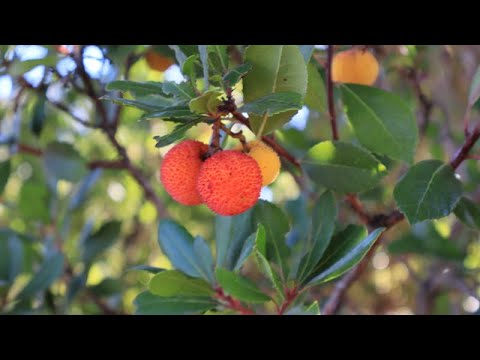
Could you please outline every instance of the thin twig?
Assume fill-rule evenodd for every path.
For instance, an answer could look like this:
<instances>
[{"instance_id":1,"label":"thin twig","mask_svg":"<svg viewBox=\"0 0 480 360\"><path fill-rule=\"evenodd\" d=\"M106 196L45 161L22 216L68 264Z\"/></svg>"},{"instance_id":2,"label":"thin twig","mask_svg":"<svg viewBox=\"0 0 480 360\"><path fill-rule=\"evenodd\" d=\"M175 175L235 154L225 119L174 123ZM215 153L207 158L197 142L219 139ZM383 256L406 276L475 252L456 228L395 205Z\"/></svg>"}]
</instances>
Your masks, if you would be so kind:
<instances>
[{"instance_id":1,"label":"thin twig","mask_svg":"<svg viewBox=\"0 0 480 360\"><path fill-rule=\"evenodd\" d=\"M327 78L327 84L328 106L331 124L332 136L335 141L339 139L337 124L336 113L334 101L333 85L332 76L332 64L334 48L333 49L334 45L328 45L327 52L327 62L326 66Z\"/></svg>"}]
</instances>

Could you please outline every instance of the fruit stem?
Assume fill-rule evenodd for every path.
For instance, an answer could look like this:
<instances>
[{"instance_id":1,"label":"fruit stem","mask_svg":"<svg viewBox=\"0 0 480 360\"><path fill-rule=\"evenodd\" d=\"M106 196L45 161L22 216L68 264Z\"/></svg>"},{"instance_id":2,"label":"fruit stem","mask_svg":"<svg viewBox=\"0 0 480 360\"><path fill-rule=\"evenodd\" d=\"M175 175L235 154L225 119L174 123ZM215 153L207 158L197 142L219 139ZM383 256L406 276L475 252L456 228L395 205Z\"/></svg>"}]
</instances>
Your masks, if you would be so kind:
<instances>
[{"instance_id":1,"label":"fruit stem","mask_svg":"<svg viewBox=\"0 0 480 360\"><path fill-rule=\"evenodd\" d=\"M243 149L243 152L249 152L250 149L247 143L245 136L243 135L243 131L241 130L237 132L233 132L232 130L222 123L221 122L220 129L224 131L230 136L240 141L242 145Z\"/></svg>"}]
</instances>

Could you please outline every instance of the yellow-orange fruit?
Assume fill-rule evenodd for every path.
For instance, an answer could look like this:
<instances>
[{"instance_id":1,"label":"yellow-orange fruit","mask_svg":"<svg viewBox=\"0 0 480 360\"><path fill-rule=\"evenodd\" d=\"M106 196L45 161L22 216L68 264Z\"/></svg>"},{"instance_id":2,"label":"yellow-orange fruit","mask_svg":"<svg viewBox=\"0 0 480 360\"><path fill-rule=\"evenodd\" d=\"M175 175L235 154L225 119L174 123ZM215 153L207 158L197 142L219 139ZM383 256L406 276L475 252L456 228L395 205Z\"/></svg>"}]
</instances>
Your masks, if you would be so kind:
<instances>
[{"instance_id":1,"label":"yellow-orange fruit","mask_svg":"<svg viewBox=\"0 0 480 360\"><path fill-rule=\"evenodd\" d=\"M250 156L257 161L261 171L262 175L262 185L265 186L270 184L275 181L280 171L281 163L279 157L275 151L269 146L262 141L258 140L255 140L247 143L249 150L246 154ZM240 145L235 148L235 150L242 150L242 145Z\"/></svg>"},{"instance_id":2,"label":"yellow-orange fruit","mask_svg":"<svg viewBox=\"0 0 480 360\"><path fill-rule=\"evenodd\" d=\"M160 170L160 179L167 193L176 201L184 205L197 205L202 203L202 199L198 193L196 187L197 180L203 161L202 157L208 150L208 146L200 142L191 140L186 140L176 145L168 151L163 160Z\"/></svg>"},{"instance_id":3,"label":"yellow-orange fruit","mask_svg":"<svg viewBox=\"0 0 480 360\"><path fill-rule=\"evenodd\" d=\"M197 189L203 201L211 210L220 215L227 216L231 216L240 214L252 207L257 201L260 195L262 184L262 178L260 169L256 161L247 155L235 150L225 150L216 153L205 161L200 170L197 182Z\"/></svg>"},{"instance_id":4,"label":"yellow-orange fruit","mask_svg":"<svg viewBox=\"0 0 480 360\"><path fill-rule=\"evenodd\" d=\"M333 82L350 83L368 85L373 85L378 76L379 70L379 65L376 59L369 51L354 48L335 54L332 63L332 78Z\"/></svg>"},{"instance_id":5,"label":"yellow-orange fruit","mask_svg":"<svg viewBox=\"0 0 480 360\"><path fill-rule=\"evenodd\" d=\"M149 67L153 70L159 71L162 72L169 68L170 66L174 64L174 60L150 49L146 52L145 57Z\"/></svg>"}]
</instances>

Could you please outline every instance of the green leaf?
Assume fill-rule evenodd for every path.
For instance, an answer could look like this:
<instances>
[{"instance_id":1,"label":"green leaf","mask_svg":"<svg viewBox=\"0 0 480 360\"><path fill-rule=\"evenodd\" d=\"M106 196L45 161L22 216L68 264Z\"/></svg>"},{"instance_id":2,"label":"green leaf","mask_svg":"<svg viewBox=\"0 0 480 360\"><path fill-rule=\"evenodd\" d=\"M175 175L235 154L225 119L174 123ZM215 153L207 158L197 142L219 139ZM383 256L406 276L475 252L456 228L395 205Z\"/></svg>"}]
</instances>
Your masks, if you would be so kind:
<instances>
[{"instance_id":1,"label":"green leaf","mask_svg":"<svg viewBox=\"0 0 480 360\"><path fill-rule=\"evenodd\" d=\"M335 222L337 215L337 209L335 199L333 195L330 191L326 191L318 200L313 212L312 219L312 230L309 239L309 243L307 248L307 252L303 258L300 264L297 278L302 282L304 280L308 277L322 257L330 242L335 226Z\"/></svg>"},{"instance_id":2,"label":"green leaf","mask_svg":"<svg viewBox=\"0 0 480 360\"><path fill-rule=\"evenodd\" d=\"M189 101L195 97L195 93L193 88L189 82L183 82L178 84L174 82L164 82L162 88L164 93L173 95L177 101Z\"/></svg>"},{"instance_id":3,"label":"green leaf","mask_svg":"<svg viewBox=\"0 0 480 360\"><path fill-rule=\"evenodd\" d=\"M243 79L244 102L249 103L253 102L268 95L279 92L294 92L300 94L302 101L306 93L307 85L307 73L305 61L297 45L250 45L245 52L245 62L252 63L252 69L247 73ZM264 125L263 122L263 117L253 114L249 117L254 133L258 133L261 127L263 127L263 134L267 134L279 128L293 117L297 111L288 111L269 117Z\"/></svg>"},{"instance_id":4,"label":"green leaf","mask_svg":"<svg viewBox=\"0 0 480 360\"><path fill-rule=\"evenodd\" d=\"M38 220L46 223L50 217L49 211L45 211L48 207L50 198L50 193L45 182L38 182L31 179L23 184L20 193L18 204L18 209L22 217L27 220Z\"/></svg>"},{"instance_id":5,"label":"green leaf","mask_svg":"<svg viewBox=\"0 0 480 360\"><path fill-rule=\"evenodd\" d=\"M217 107L222 103L219 98L222 94L222 92L214 90L208 90L200 96L193 99L189 102L189 106L190 110L194 113L203 114L209 114L209 113L213 114L217 112Z\"/></svg>"},{"instance_id":6,"label":"green leaf","mask_svg":"<svg viewBox=\"0 0 480 360\"><path fill-rule=\"evenodd\" d=\"M119 80L110 82L106 87L106 90L113 91L129 92L135 97L141 97L154 94L155 95L165 95L163 89L163 84L160 82L155 82L151 81L145 82L138 82L126 80Z\"/></svg>"},{"instance_id":7,"label":"green leaf","mask_svg":"<svg viewBox=\"0 0 480 360\"><path fill-rule=\"evenodd\" d=\"M213 290L205 280L187 277L186 275L179 271L175 270L167 270L157 274L151 278L148 287L151 293L158 296L167 297L187 297L204 296L208 297L214 294Z\"/></svg>"},{"instance_id":8,"label":"green leaf","mask_svg":"<svg viewBox=\"0 0 480 360\"><path fill-rule=\"evenodd\" d=\"M246 112L252 114L263 115L266 113L270 116L290 110L297 110L301 109L302 97L300 94L293 92L278 92L271 94L267 95L252 102L246 104L239 110L242 112ZM265 121L269 121L268 119Z\"/></svg>"},{"instance_id":9,"label":"green leaf","mask_svg":"<svg viewBox=\"0 0 480 360\"><path fill-rule=\"evenodd\" d=\"M252 66L250 63L246 63L239 65L225 74L223 78L224 84L225 82L226 87L232 87L236 85L244 76L247 72L251 70Z\"/></svg>"},{"instance_id":10,"label":"green leaf","mask_svg":"<svg viewBox=\"0 0 480 360\"><path fill-rule=\"evenodd\" d=\"M265 227L261 224L259 223L258 225L256 238L255 241L255 247L265 258L267 254L266 234Z\"/></svg>"},{"instance_id":11,"label":"green leaf","mask_svg":"<svg viewBox=\"0 0 480 360\"><path fill-rule=\"evenodd\" d=\"M185 60L185 61L182 68L182 73L187 76L188 76L192 85L193 87L195 84L196 80L195 65L198 59L198 55L193 55L189 57Z\"/></svg>"},{"instance_id":12,"label":"green leaf","mask_svg":"<svg viewBox=\"0 0 480 360\"><path fill-rule=\"evenodd\" d=\"M313 53L313 51L315 47L315 45L298 45L298 46L303 57L306 63L308 64L310 60Z\"/></svg>"},{"instance_id":13,"label":"green leaf","mask_svg":"<svg viewBox=\"0 0 480 360\"><path fill-rule=\"evenodd\" d=\"M370 189L377 185L382 177L386 175L387 171L385 166L369 153L362 148L352 144L339 141L325 141L316 145L309 150L303 162L304 167L308 174L313 180L329 189L343 193L356 193L365 191Z\"/></svg>"},{"instance_id":14,"label":"green leaf","mask_svg":"<svg viewBox=\"0 0 480 360\"><path fill-rule=\"evenodd\" d=\"M83 248L82 259L85 263L89 264L99 255L110 247L117 241L120 234L121 227L121 223L117 221L111 221L103 224L96 232L87 237L82 245Z\"/></svg>"},{"instance_id":15,"label":"green leaf","mask_svg":"<svg viewBox=\"0 0 480 360\"><path fill-rule=\"evenodd\" d=\"M228 54L227 51L227 46L225 45L208 45L208 52L212 60L213 64L217 70L218 72L223 73L228 70L229 60Z\"/></svg>"},{"instance_id":16,"label":"green leaf","mask_svg":"<svg viewBox=\"0 0 480 360\"><path fill-rule=\"evenodd\" d=\"M480 99L480 65L477 69L472 81L469 92L468 102L468 106L471 107Z\"/></svg>"},{"instance_id":17,"label":"green leaf","mask_svg":"<svg viewBox=\"0 0 480 360\"><path fill-rule=\"evenodd\" d=\"M277 273L272 267L268 261L262 253L257 248L254 253L256 262L260 271L269 279L280 298L284 299L285 295L284 294L284 287L282 281Z\"/></svg>"},{"instance_id":18,"label":"green leaf","mask_svg":"<svg viewBox=\"0 0 480 360\"><path fill-rule=\"evenodd\" d=\"M473 229L480 230L480 207L475 203L466 197L462 197L458 203L454 210L455 215L461 220L464 224Z\"/></svg>"},{"instance_id":19,"label":"green leaf","mask_svg":"<svg viewBox=\"0 0 480 360\"><path fill-rule=\"evenodd\" d=\"M315 110L319 112L325 112L327 108L327 98L325 86L325 82L317 68L312 62L307 65L308 77L308 84L305 99L305 105L311 109Z\"/></svg>"},{"instance_id":20,"label":"green leaf","mask_svg":"<svg viewBox=\"0 0 480 360\"><path fill-rule=\"evenodd\" d=\"M320 315L320 309L319 305L317 301L315 301L315 302L308 306L300 305L302 306L297 306L289 310L284 314L286 315L301 315L299 316L308 315Z\"/></svg>"},{"instance_id":21,"label":"green leaf","mask_svg":"<svg viewBox=\"0 0 480 360\"><path fill-rule=\"evenodd\" d=\"M184 63L189 56L194 55L188 51L185 54L185 50L190 50L187 48L183 48L183 46L181 45L169 45L170 49L174 50L176 60L180 66L180 68L183 68ZM185 45L188 46L190 45Z\"/></svg>"},{"instance_id":22,"label":"green leaf","mask_svg":"<svg viewBox=\"0 0 480 360\"><path fill-rule=\"evenodd\" d=\"M24 245L15 232L8 229L0 229L0 283L12 283L15 279L22 271L24 267Z\"/></svg>"},{"instance_id":23,"label":"green leaf","mask_svg":"<svg viewBox=\"0 0 480 360\"><path fill-rule=\"evenodd\" d=\"M139 109L143 111L150 112L160 111L167 107L172 106L172 100L168 98L157 95L148 95L150 96L143 97L136 100L132 100L128 99L112 97L108 96L104 96L99 99L103 100L110 101L117 104L125 106L132 107Z\"/></svg>"},{"instance_id":24,"label":"green leaf","mask_svg":"<svg viewBox=\"0 0 480 360\"><path fill-rule=\"evenodd\" d=\"M142 115L141 119L147 119L158 118L166 120L169 119L181 119L181 121L185 121L189 118L198 119L199 117L198 115L191 112L188 106L182 106L172 106L166 107L161 110L156 111Z\"/></svg>"},{"instance_id":25,"label":"green leaf","mask_svg":"<svg viewBox=\"0 0 480 360\"><path fill-rule=\"evenodd\" d=\"M212 254L210 249L208 245L205 240L200 236L196 236L194 242L193 246L195 257L196 255L197 262L202 271L201 272L202 277L207 281L213 284L215 281L215 277L213 272L214 268L214 262Z\"/></svg>"},{"instance_id":26,"label":"green leaf","mask_svg":"<svg viewBox=\"0 0 480 360\"><path fill-rule=\"evenodd\" d=\"M270 297L265 294L259 290L255 284L249 279L229 271L221 268L216 268L216 277L218 282L225 292L242 301L253 303L262 303L270 300Z\"/></svg>"},{"instance_id":27,"label":"green leaf","mask_svg":"<svg viewBox=\"0 0 480 360\"><path fill-rule=\"evenodd\" d=\"M462 184L455 176L454 171L449 165L437 160L426 160L418 163L411 167L401 180L397 184L394 190L394 197L400 209L406 216L411 225L421 221L431 219L437 219L449 215L453 210L460 199L462 192Z\"/></svg>"},{"instance_id":28,"label":"green leaf","mask_svg":"<svg viewBox=\"0 0 480 360\"><path fill-rule=\"evenodd\" d=\"M171 220L167 219L160 221L158 229L158 241L163 253L167 256L174 267L192 277L202 277L203 272L202 267L199 263L193 247L194 239L184 227Z\"/></svg>"},{"instance_id":29,"label":"green leaf","mask_svg":"<svg viewBox=\"0 0 480 360\"><path fill-rule=\"evenodd\" d=\"M415 118L412 111L406 103L396 95L378 88L361 85L352 84L341 86L343 102L346 108L346 112L349 120L353 127L356 135L360 142L368 149L379 154L384 154L394 159L403 160L412 164L418 140L418 130Z\"/></svg>"},{"instance_id":30,"label":"green leaf","mask_svg":"<svg viewBox=\"0 0 480 360\"><path fill-rule=\"evenodd\" d=\"M249 236L255 229L255 228L252 222L252 210L249 210L237 216L216 216L215 233L216 255L216 266L229 270L233 270L238 260L245 242Z\"/></svg>"},{"instance_id":31,"label":"green leaf","mask_svg":"<svg viewBox=\"0 0 480 360\"><path fill-rule=\"evenodd\" d=\"M354 266L361 261L373 244L384 230L384 228L379 228L373 231L367 236L367 231L365 227L356 225L349 225L345 230L338 234L332 239L331 244L327 249L323 257L320 261L316 268L316 276L311 279L306 286L314 286L337 278L349 270Z\"/></svg>"},{"instance_id":32,"label":"green leaf","mask_svg":"<svg viewBox=\"0 0 480 360\"><path fill-rule=\"evenodd\" d=\"M46 115L45 114L45 109L46 95L40 95L37 99L32 112L32 117L30 125L30 129L35 136L39 137L43 129L44 124Z\"/></svg>"},{"instance_id":33,"label":"green leaf","mask_svg":"<svg viewBox=\"0 0 480 360\"><path fill-rule=\"evenodd\" d=\"M57 142L53 142L48 144L44 152L43 161L46 173L57 179L63 179L71 182L75 182L80 180L87 175L87 170L84 160L71 144Z\"/></svg>"},{"instance_id":34,"label":"green leaf","mask_svg":"<svg viewBox=\"0 0 480 360\"><path fill-rule=\"evenodd\" d=\"M103 169L98 168L91 171L78 185L74 192L71 196L68 206L68 210L71 211L78 209L84 202L91 188L95 185L102 174Z\"/></svg>"},{"instance_id":35,"label":"green leaf","mask_svg":"<svg viewBox=\"0 0 480 360\"><path fill-rule=\"evenodd\" d=\"M93 286L88 287L88 290L92 293L97 296L104 297L111 296L122 292L122 283L119 279L109 278L105 278L99 283Z\"/></svg>"},{"instance_id":36,"label":"green leaf","mask_svg":"<svg viewBox=\"0 0 480 360\"><path fill-rule=\"evenodd\" d=\"M33 275L32 279L28 283L20 292L17 296L18 299L24 299L29 298L34 296L38 293L45 290L50 287L55 280L63 274L64 260L64 256L60 253L56 253L46 258L43 263L38 272Z\"/></svg>"},{"instance_id":37,"label":"green leaf","mask_svg":"<svg viewBox=\"0 0 480 360\"><path fill-rule=\"evenodd\" d=\"M206 297L161 297L154 295L149 292L142 292L135 298L134 303L136 307L136 315L180 315L199 314L205 311L212 309L216 306L216 302L210 298Z\"/></svg>"},{"instance_id":38,"label":"green leaf","mask_svg":"<svg viewBox=\"0 0 480 360\"><path fill-rule=\"evenodd\" d=\"M208 54L207 45L198 45L198 49L202 65L203 70L204 90L207 90L209 87L209 71Z\"/></svg>"},{"instance_id":39,"label":"green leaf","mask_svg":"<svg viewBox=\"0 0 480 360\"><path fill-rule=\"evenodd\" d=\"M135 270L144 271L148 272L152 274L156 274L166 270L162 268L155 267L147 265L136 265L138 266L134 266L126 270Z\"/></svg>"},{"instance_id":40,"label":"green leaf","mask_svg":"<svg viewBox=\"0 0 480 360\"><path fill-rule=\"evenodd\" d=\"M411 232L406 234L399 239L389 244L388 249L392 254L400 255L403 254L419 254L425 256L433 256L447 260L460 261L464 259L465 255L465 251L460 248L457 244L447 237L442 236L435 227L432 222L424 222L413 226L412 225Z\"/></svg>"},{"instance_id":41,"label":"green leaf","mask_svg":"<svg viewBox=\"0 0 480 360\"><path fill-rule=\"evenodd\" d=\"M283 277L287 276L288 270L287 261L290 251L286 244L285 238L290 228L288 219L280 208L273 204L266 201L260 200L254 208L254 218L257 224L261 224L264 226L266 237L266 259L275 263L279 266Z\"/></svg>"},{"instance_id":42,"label":"green leaf","mask_svg":"<svg viewBox=\"0 0 480 360\"><path fill-rule=\"evenodd\" d=\"M253 233L248 237L244 243L240 253L237 261L234 267L234 271L239 271L245 262L252 253L256 242L256 240L259 235L260 228L259 230L258 228L257 232Z\"/></svg>"},{"instance_id":43,"label":"green leaf","mask_svg":"<svg viewBox=\"0 0 480 360\"><path fill-rule=\"evenodd\" d=\"M5 160L7 161L0 162L0 195L2 194L7 183L10 175L11 169L11 164L10 160Z\"/></svg>"},{"instance_id":44,"label":"green leaf","mask_svg":"<svg viewBox=\"0 0 480 360\"><path fill-rule=\"evenodd\" d=\"M154 138L157 142L155 146L158 148L166 146L184 138L186 136L186 132L191 128L199 124L203 120L199 119L193 119L183 123L176 125L174 129L170 133L163 136L155 136Z\"/></svg>"}]
</instances>

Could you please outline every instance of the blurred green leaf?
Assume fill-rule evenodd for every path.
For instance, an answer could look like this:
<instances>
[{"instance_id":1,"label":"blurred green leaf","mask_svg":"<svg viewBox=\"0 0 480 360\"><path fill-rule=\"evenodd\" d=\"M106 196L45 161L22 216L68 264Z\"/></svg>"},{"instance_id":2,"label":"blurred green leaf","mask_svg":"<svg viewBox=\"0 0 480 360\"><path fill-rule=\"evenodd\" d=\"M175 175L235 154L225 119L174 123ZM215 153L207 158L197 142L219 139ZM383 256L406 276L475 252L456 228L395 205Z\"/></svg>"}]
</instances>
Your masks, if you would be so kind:
<instances>
[{"instance_id":1,"label":"blurred green leaf","mask_svg":"<svg viewBox=\"0 0 480 360\"><path fill-rule=\"evenodd\" d=\"M191 82L192 86L194 86L196 82L196 78L195 65L198 61L198 55L192 55L186 59L183 65L182 69L182 73L189 78L190 82Z\"/></svg>"},{"instance_id":2,"label":"blurred green leaf","mask_svg":"<svg viewBox=\"0 0 480 360\"><path fill-rule=\"evenodd\" d=\"M214 262L212 254L210 249L204 238L200 236L196 236L194 240L193 248L196 259L199 266L201 270L201 274L203 278L213 284L215 282L215 278L213 270L214 270Z\"/></svg>"},{"instance_id":3,"label":"blurred green leaf","mask_svg":"<svg viewBox=\"0 0 480 360\"><path fill-rule=\"evenodd\" d=\"M257 237L259 236L260 228L256 232L251 234L246 240L243 245L243 246L233 270L235 271L239 271L245 262L252 253L256 242ZM265 236L264 233L264 229L263 232L263 236Z\"/></svg>"},{"instance_id":4,"label":"blurred green leaf","mask_svg":"<svg viewBox=\"0 0 480 360\"><path fill-rule=\"evenodd\" d=\"M136 315L178 315L199 314L207 310L213 309L216 305L215 301L207 297L160 297L147 292L142 292L135 298L134 303L136 307Z\"/></svg>"},{"instance_id":5,"label":"blurred green leaf","mask_svg":"<svg viewBox=\"0 0 480 360\"><path fill-rule=\"evenodd\" d=\"M337 215L337 209L335 199L333 195L330 191L326 191L318 200L314 209L312 217L312 228L308 243L307 251L300 264L298 273L296 277L302 282L307 278L318 263L329 245L335 226L335 222Z\"/></svg>"},{"instance_id":6,"label":"blurred green leaf","mask_svg":"<svg viewBox=\"0 0 480 360\"><path fill-rule=\"evenodd\" d=\"M44 152L43 163L47 174L57 179L61 179L73 182L81 180L87 173L87 171L84 160L71 144L57 142L53 142L48 144Z\"/></svg>"},{"instance_id":7,"label":"blurred green leaf","mask_svg":"<svg viewBox=\"0 0 480 360\"><path fill-rule=\"evenodd\" d=\"M43 129L46 115L45 114L45 109L46 95L39 95L34 106L32 114L32 118L30 124L30 128L32 132L35 136L39 137Z\"/></svg>"},{"instance_id":8,"label":"blurred green leaf","mask_svg":"<svg viewBox=\"0 0 480 360\"><path fill-rule=\"evenodd\" d=\"M232 87L236 85L242 78L247 72L251 70L252 66L250 63L245 63L240 65L229 71L224 75L223 80L226 86L228 87Z\"/></svg>"},{"instance_id":9,"label":"blurred green leaf","mask_svg":"<svg viewBox=\"0 0 480 360\"><path fill-rule=\"evenodd\" d=\"M98 168L91 171L81 182L77 187L70 199L68 207L68 210L71 211L78 209L84 202L91 188L95 185L102 174L103 173L103 169Z\"/></svg>"},{"instance_id":10,"label":"blurred green leaf","mask_svg":"<svg viewBox=\"0 0 480 360\"><path fill-rule=\"evenodd\" d=\"M12 283L17 276L21 273L24 267L23 263L24 261L24 246L17 234L9 229L0 229L0 282L3 282L7 284Z\"/></svg>"},{"instance_id":11,"label":"blurred green leaf","mask_svg":"<svg viewBox=\"0 0 480 360\"><path fill-rule=\"evenodd\" d=\"M413 112L403 100L395 94L374 87L352 84L341 86L343 102L346 108L346 114L355 131L357 137L364 147L372 151L377 153L386 155L397 160L402 160L412 164L418 140L418 130L415 118Z\"/></svg>"},{"instance_id":12,"label":"blurred green leaf","mask_svg":"<svg viewBox=\"0 0 480 360\"><path fill-rule=\"evenodd\" d=\"M264 226L266 237L266 259L273 262L279 266L284 278L288 272L288 266L287 261L290 251L286 244L286 235L290 228L288 219L280 208L273 204L266 201L260 200L254 208L254 219L258 224L262 224Z\"/></svg>"},{"instance_id":13,"label":"blurred green leaf","mask_svg":"<svg viewBox=\"0 0 480 360\"><path fill-rule=\"evenodd\" d=\"M300 94L302 101L306 93L307 85L307 73L305 61L297 45L250 45L245 52L245 62L252 63L252 69L244 76L243 81L244 103L251 103L268 95L279 92L294 92ZM254 133L258 133L261 127L263 127L263 134L267 134L279 128L293 117L297 111L288 111L269 117L265 124L262 116L251 114L250 121Z\"/></svg>"},{"instance_id":14,"label":"blurred green leaf","mask_svg":"<svg viewBox=\"0 0 480 360\"><path fill-rule=\"evenodd\" d=\"M162 136L153 136L157 143L154 145L158 148L166 146L184 138L186 136L186 132L191 128L199 124L203 120L199 119L193 119L177 125L175 127L169 134Z\"/></svg>"},{"instance_id":15,"label":"blurred green leaf","mask_svg":"<svg viewBox=\"0 0 480 360\"><path fill-rule=\"evenodd\" d=\"M229 60L227 49L227 45L208 45L207 47L209 56L215 69L220 73L224 73L228 70Z\"/></svg>"},{"instance_id":16,"label":"blurred green leaf","mask_svg":"<svg viewBox=\"0 0 480 360\"><path fill-rule=\"evenodd\" d=\"M45 290L51 286L55 280L63 274L64 260L63 254L59 253L55 253L45 259L42 265L38 271L34 274L32 278L27 284L20 292L17 296L17 299L24 299L29 298L34 296L38 293Z\"/></svg>"},{"instance_id":17,"label":"blurred green leaf","mask_svg":"<svg viewBox=\"0 0 480 360\"><path fill-rule=\"evenodd\" d=\"M201 279L188 277L179 271L175 270L167 270L157 274L151 278L148 287L151 293L158 296L167 297L185 297L204 296L209 297L215 293L208 283Z\"/></svg>"},{"instance_id":18,"label":"blurred green leaf","mask_svg":"<svg viewBox=\"0 0 480 360\"><path fill-rule=\"evenodd\" d=\"M222 92L215 90L209 90L199 96L189 101L189 106L190 110L194 113L203 114L210 114L208 113L214 114L218 112L217 107L223 102L219 98L222 94Z\"/></svg>"},{"instance_id":19,"label":"blurred green leaf","mask_svg":"<svg viewBox=\"0 0 480 360\"><path fill-rule=\"evenodd\" d=\"M480 99L480 66L479 66L476 71L471 83L468 100L468 106L471 107Z\"/></svg>"},{"instance_id":20,"label":"blurred green leaf","mask_svg":"<svg viewBox=\"0 0 480 360\"><path fill-rule=\"evenodd\" d=\"M120 105L137 108L143 111L150 112L162 111L166 107L172 106L172 102L173 103L171 99L159 96L151 96L153 95L133 100L121 98L117 98L108 96L104 96L99 99L104 100L111 101Z\"/></svg>"},{"instance_id":21,"label":"blurred green leaf","mask_svg":"<svg viewBox=\"0 0 480 360\"><path fill-rule=\"evenodd\" d=\"M287 315L320 315L320 309L319 305L317 301L315 301L315 302L308 306L304 306L304 305L297 306L289 310L284 314Z\"/></svg>"},{"instance_id":22,"label":"blurred green leaf","mask_svg":"<svg viewBox=\"0 0 480 360\"><path fill-rule=\"evenodd\" d=\"M463 191L461 182L456 178L452 167L438 160L426 160L418 163L411 167L403 177L397 184L394 190L394 197L400 209L406 216L411 225L429 219L437 219L449 215L453 210L459 201Z\"/></svg>"},{"instance_id":23,"label":"blurred green leaf","mask_svg":"<svg viewBox=\"0 0 480 360\"><path fill-rule=\"evenodd\" d=\"M233 270L239 258L245 242L253 231L255 231L255 228L252 222L252 210L249 210L237 216L216 216L215 231L216 257L216 266L229 270Z\"/></svg>"},{"instance_id":24,"label":"blurred green leaf","mask_svg":"<svg viewBox=\"0 0 480 360\"><path fill-rule=\"evenodd\" d=\"M106 85L106 90L113 91L129 92L135 97L141 97L154 94L157 95L165 95L163 91L163 84L160 82L155 82L151 81L145 82L140 82L125 80L116 80L118 81L113 81Z\"/></svg>"},{"instance_id":25,"label":"blurred green leaf","mask_svg":"<svg viewBox=\"0 0 480 360\"><path fill-rule=\"evenodd\" d=\"M305 105L311 109L315 110L319 112L325 112L327 107L327 99L325 83L319 71L316 66L312 63L308 63L307 66L308 80L308 84L305 99Z\"/></svg>"},{"instance_id":26,"label":"blurred green leaf","mask_svg":"<svg viewBox=\"0 0 480 360\"><path fill-rule=\"evenodd\" d=\"M83 248L82 259L85 263L89 264L98 256L114 244L118 240L120 233L121 227L121 223L118 221L111 221L102 225L97 231L86 238L84 243L82 244Z\"/></svg>"},{"instance_id":27,"label":"blurred green leaf","mask_svg":"<svg viewBox=\"0 0 480 360\"><path fill-rule=\"evenodd\" d=\"M276 93L270 94L251 102L245 104L240 110L242 112L246 112L250 114L263 115L267 112L269 116L277 114L290 110L297 110L301 109L302 97L300 94L293 92L278 92ZM267 118L266 122L270 121Z\"/></svg>"},{"instance_id":28,"label":"blurred green leaf","mask_svg":"<svg viewBox=\"0 0 480 360\"><path fill-rule=\"evenodd\" d=\"M202 266L199 262L193 248L194 240L192 236L184 227L171 220L166 219L160 221L158 229L158 241L162 251L167 256L174 267L192 277L202 277Z\"/></svg>"},{"instance_id":29,"label":"blurred green leaf","mask_svg":"<svg viewBox=\"0 0 480 360\"><path fill-rule=\"evenodd\" d=\"M93 286L88 287L88 290L95 295L101 297L111 296L117 294L121 293L122 289L122 283L120 279L110 278L105 278L99 283Z\"/></svg>"},{"instance_id":30,"label":"blurred green leaf","mask_svg":"<svg viewBox=\"0 0 480 360\"><path fill-rule=\"evenodd\" d=\"M208 90L209 86L209 67L208 54L207 45L198 45L198 49L202 66L203 72L204 90Z\"/></svg>"},{"instance_id":31,"label":"blurred green leaf","mask_svg":"<svg viewBox=\"0 0 480 360\"><path fill-rule=\"evenodd\" d=\"M45 182L35 181L33 178L22 184L20 192L18 204L18 209L22 217L26 220L38 220L44 222L48 222L50 215L48 209L50 197L50 193Z\"/></svg>"},{"instance_id":32,"label":"blurred green leaf","mask_svg":"<svg viewBox=\"0 0 480 360\"><path fill-rule=\"evenodd\" d=\"M362 192L370 189L377 185L382 177L387 173L385 166L364 149L355 145L349 143L338 141L325 141L316 145L309 150L306 157L303 161L304 167L308 174L313 180L329 189L343 193L353 193Z\"/></svg>"},{"instance_id":33,"label":"blurred green leaf","mask_svg":"<svg viewBox=\"0 0 480 360\"><path fill-rule=\"evenodd\" d=\"M11 169L11 164L10 160L8 160L0 162L0 195L2 194L7 183L10 175Z\"/></svg>"},{"instance_id":34,"label":"blurred green leaf","mask_svg":"<svg viewBox=\"0 0 480 360\"><path fill-rule=\"evenodd\" d=\"M221 268L216 268L216 277L220 285L225 292L242 301L253 303L262 303L270 300L270 297L265 294L259 290L255 284L250 280L240 275Z\"/></svg>"},{"instance_id":35,"label":"blurred green leaf","mask_svg":"<svg viewBox=\"0 0 480 360\"><path fill-rule=\"evenodd\" d=\"M334 279L342 275L354 266L361 261L373 244L384 230L384 228L378 228L368 234L365 227L356 225L349 225L345 230L335 235L320 261L315 268L315 276L308 281L307 286L314 286Z\"/></svg>"},{"instance_id":36,"label":"blurred green leaf","mask_svg":"<svg viewBox=\"0 0 480 360\"><path fill-rule=\"evenodd\" d=\"M167 271L165 269L151 266L147 265L136 265L138 266L134 266L126 270L134 270L145 271L154 274L156 274L163 271Z\"/></svg>"},{"instance_id":37,"label":"blurred green leaf","mask_svg":"<svg viewBox=\"0 0 480 360\"><path fill-rule=\"evenodd\" d=\"M75 298L80 291L85 287L87 279L87 275L85 272L80 273L80 274L75 276L69 281L66 296L66 300L67 304L71 304L71 303Z\"/></svg>"},{"instance_id":38,"label":"blurred green leaf","mask_svg":"<svg viewBox=\"0 0 480 360\"><path fill-rule=\"evenodd\" d=\"M475 203L469 199L465 197L461 197L460 201L459 201L454 210L455 215L466 225L473 229L480 230L480 207Z\"/></svg>"}]
</instances>

